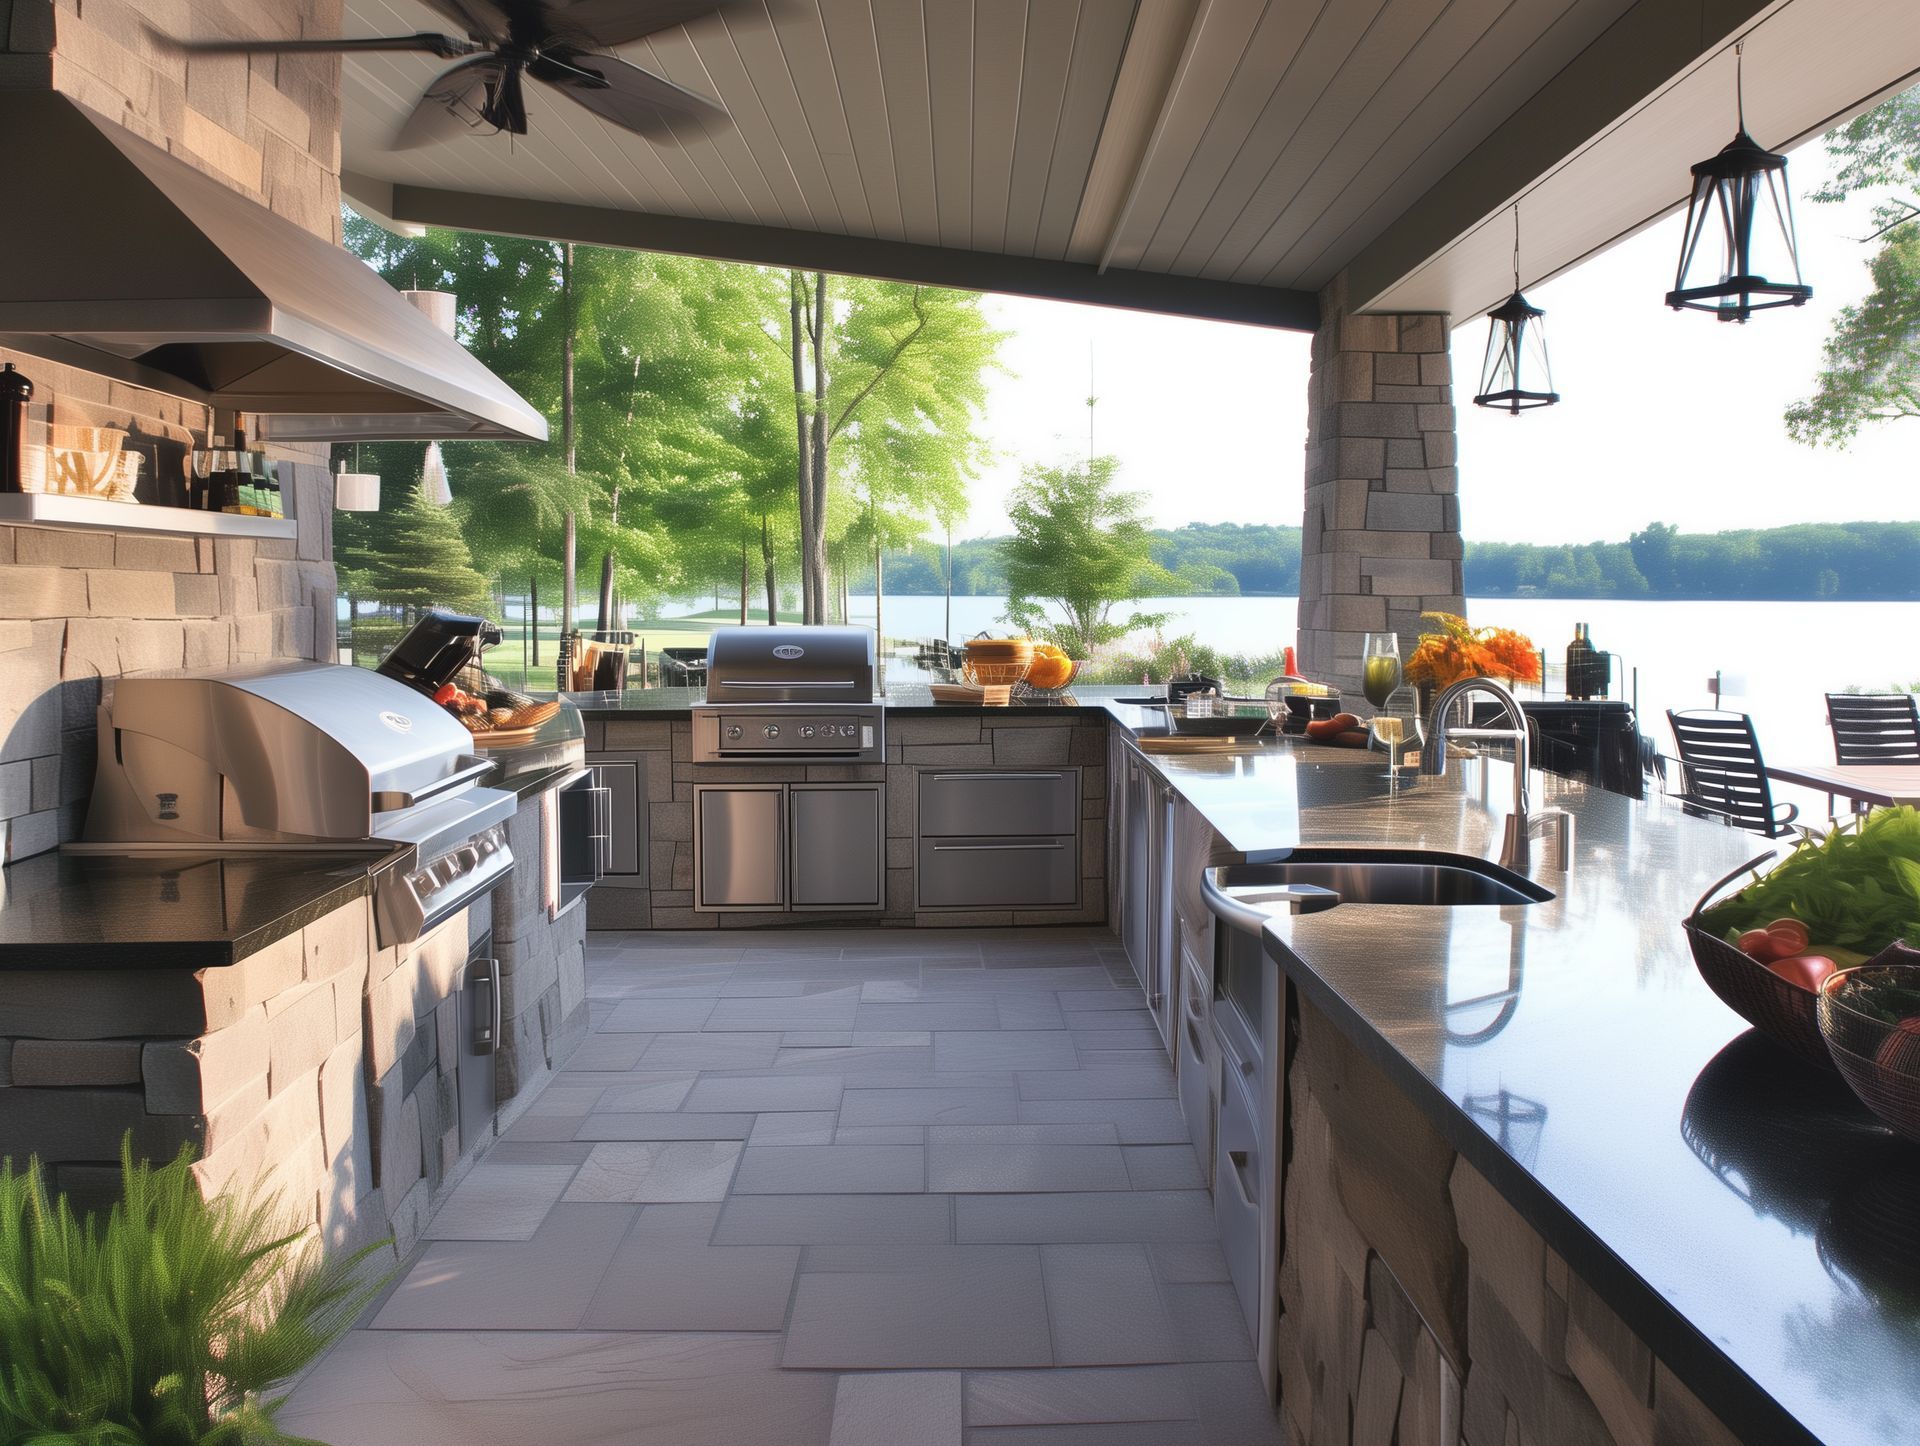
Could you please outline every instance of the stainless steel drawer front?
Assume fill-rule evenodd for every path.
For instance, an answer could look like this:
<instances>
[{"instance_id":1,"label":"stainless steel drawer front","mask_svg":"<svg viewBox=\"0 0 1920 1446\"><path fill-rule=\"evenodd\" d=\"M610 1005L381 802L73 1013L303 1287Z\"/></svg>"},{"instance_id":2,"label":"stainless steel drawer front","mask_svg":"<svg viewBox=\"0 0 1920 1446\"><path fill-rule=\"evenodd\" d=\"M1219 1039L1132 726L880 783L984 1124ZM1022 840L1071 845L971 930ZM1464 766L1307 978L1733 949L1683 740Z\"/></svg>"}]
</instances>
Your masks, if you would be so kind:
<instances>
[{"instance_id":1,"label":"stainless steel drawer front","mask_svg":"<svg viewBox=\"0 0 1920 1446\"><path fill-rule=\"evenodd\" d=\"M1071 907L1078 902L1078 846L1075 838L992 837L921 837L918 846L918 906L923 909L1005 909Z\"/></svg>"},{"instance_id":2,"label":"stainless steel drawer front","mask_svg":"<svg viewBox=\"0 0 1920 1446\"><path fill-rule=\"evenodd\" d=\"M1259 1118L1251 1094L1237 1075L1229 1049L1220 1098L1214 1182L1214 1206L1223 1254L1252 1339L1258 1341L1262 1271L1261 1261L1262 1215L1260 1197L1262 1175L1268 1168L1259 1147Z\"/></svg>"},{"instance_id":3,"label":"stainless steel drawer front","mask_svg":"<svg viewBox=\"0 0 1920 1446\"><path fill-rule=\"evenodd\" d=\"M1059 836L1075 833L1078 824L1079 780L1077 768L1050 769L922 771L919 777L919 833L924 836Z\"/></svg>"}]
</instances>

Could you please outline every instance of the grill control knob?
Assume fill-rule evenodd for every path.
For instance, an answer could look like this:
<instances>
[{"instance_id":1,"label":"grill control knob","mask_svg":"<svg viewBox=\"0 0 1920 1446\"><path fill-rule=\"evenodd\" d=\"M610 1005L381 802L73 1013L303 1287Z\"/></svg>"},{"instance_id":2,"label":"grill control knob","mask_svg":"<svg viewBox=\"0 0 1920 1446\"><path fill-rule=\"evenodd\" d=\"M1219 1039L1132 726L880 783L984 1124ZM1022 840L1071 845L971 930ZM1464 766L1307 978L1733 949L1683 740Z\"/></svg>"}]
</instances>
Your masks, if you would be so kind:
<instances>
[{"instance_id":1,"label":"grill control knob","mask_svg":"<svg viewBox=\"0 0 1920 1446\"><path fill-rule=\"evenodd\" d=\"M777 739L780 735L780 728L778 724L770 723L764 726L763 732L765 737L769 739Z\"/></svg>"},{"instance_id":2,"label":"grill control knob","mask_svg":"<svg viewBox=\"0 0 1920 1446\"><path fill-rule=\"evenodd\" d=\"M814 738L816 734L816 730L814 726L810 725L802 725L799 730L800 737L804 739L810 739Z\"/></svg>"},{"instance_id":3,"label":"grill control knob","mask_svg":"<svg viewBox=\"0 0 1920 1446\"><path fill-rule=\"evenodd\" d=\"M855 736L856 729L854 724L849 723L840 724L840 736L850 738Z\"/></svg>"},{"instance_id":4,"label":"grill control knob","mask_svg":"<svg viewBox=\"0 0 1920 1446\"><path fill-rule=\"evenodd\" d=\"M739 740L743 735L743 731L740 725L736 724L729 724L726 729L726 737L730 740Z\"/></svg>"}]
</instances>

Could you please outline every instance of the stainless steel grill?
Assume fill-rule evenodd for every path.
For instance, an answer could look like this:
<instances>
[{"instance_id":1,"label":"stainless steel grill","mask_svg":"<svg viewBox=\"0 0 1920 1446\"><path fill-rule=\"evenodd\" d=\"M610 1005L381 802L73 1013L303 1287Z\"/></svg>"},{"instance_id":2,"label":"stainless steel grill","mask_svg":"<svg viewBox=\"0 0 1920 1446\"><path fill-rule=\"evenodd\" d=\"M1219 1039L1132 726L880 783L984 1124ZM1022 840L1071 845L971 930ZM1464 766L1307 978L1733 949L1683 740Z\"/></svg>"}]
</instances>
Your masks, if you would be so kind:
<instances>
[{"instance_id":1,"label":"stainless steel grill","mask_svg":"<svg viewBox=\"0 0 1920 1446\"><path fill-rule=\"evenodd\" d=\"M122 678L105 683L100 709L97 775L81 850L100 853L236 850L368 849L380 946L408 942L492 887L514 867L504 828L519 803L515 794L482 786L496 765L471 754L471 734L425 696L388 677L350 666L297 662L209 672Z\"/></svg>"},{"instance_id":2,"label":"stainless steel grill","mask_svg":"<svg viewBox=\"0 0 1920 1446\"><path fill-rule=\"evenodd\" d=\"M735 627L716 628L710 640L706 704L693 708L693 760L698 763L812 760L874 763L884 759L883 709L874 702L875 653L873 633L856 627Z\"/></svg>"}]
</instances>

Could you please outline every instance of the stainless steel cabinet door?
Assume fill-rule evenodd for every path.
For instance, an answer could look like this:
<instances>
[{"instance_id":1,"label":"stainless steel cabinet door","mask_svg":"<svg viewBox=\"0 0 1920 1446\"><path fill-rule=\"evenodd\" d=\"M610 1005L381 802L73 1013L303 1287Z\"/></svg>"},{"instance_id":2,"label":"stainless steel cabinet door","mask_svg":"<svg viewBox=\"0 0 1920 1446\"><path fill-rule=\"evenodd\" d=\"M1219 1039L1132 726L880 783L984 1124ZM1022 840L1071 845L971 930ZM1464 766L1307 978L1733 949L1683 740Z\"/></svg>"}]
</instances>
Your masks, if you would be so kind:
<instances>
[{"instance_id":1,"label":"stainless steel cabinet door","mask_svg":"<svg viewBox=\"0 0 1920 1446\"><path fill-rule=\"evenodd\" d=\"M876 784L793 784L789 790L791 858L791 906L796 909L868 909L881 907L884 901L884 785Z\"/></svg>"},{"instance_id":2,"label":"stainless steel cabinet door","mask_svg":"<svg viewBox=\"0 0 1920 1446\"><path fill-rule=\"evenodd\" d=\"M607 789L611 825L604 882L642 888L648 887L648 797L645 753L595 753L587 756L587 763L596 775L596 785Z\"/></svg>"},{"instance_id":3,"label":"stainless steel cabinet door","mask_svg":"<svg viewBox=\"0 0 1920 1446\"><path fill-rule=\"evenodd\" d=\"M704 912L779 909L786 906L786 787L780 784L763 785L695 785L694 812L696 883L695 908Z\"/></svg>"}]
</instances>

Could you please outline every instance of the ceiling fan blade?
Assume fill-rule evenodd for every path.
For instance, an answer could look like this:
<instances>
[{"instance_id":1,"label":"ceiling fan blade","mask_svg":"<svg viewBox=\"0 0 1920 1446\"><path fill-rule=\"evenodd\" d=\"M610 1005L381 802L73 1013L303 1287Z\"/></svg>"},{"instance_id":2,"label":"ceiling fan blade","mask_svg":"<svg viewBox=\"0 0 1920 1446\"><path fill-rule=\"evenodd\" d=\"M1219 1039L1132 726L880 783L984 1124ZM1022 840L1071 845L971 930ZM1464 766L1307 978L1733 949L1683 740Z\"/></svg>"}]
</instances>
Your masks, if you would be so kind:
<instances>
[{"instance_id":1,"label":"ceiling fan blade","mask_svg":"<svg viewBox=\"0 0 1920 1446\"><path fill-rule=\"evenodd\" d=\"M321 38L290 40L214 39L174 39L151 29L148 33L168 49L187 54L297 54L308 53L341 54L380 52L414 52L427 53L450 59L474 54L481 47L470 41L430 32L394 37Z\"/></svg>"},{"instance_id":2,"label":"ceiling fan blade","mask_svg":"<svg viewBox=\"0 0 1920 1446\"><path fill-rule=\"evenodd\" d=\"M569 0L551 0L543 5L546 30L555 38L573 40L585 46L607 48L626 44L725 8L721 0Z\"/></svg>"},{"instance_id":3,"label":"ceiling fan blade","mask_svg":"<svg viewBox=\"0 0 1920 1446\"><path fill-rule=\"evenodd\" d=\"M548 52L546 58L561 61L560 70L535 69L532 74L611 123L643 135L667 134L674 122L706 125L728 119L725 109L699 95L616 57L562 49Z\"/></svg>"},{"instance_id":4,"label":"ceiling fan blade","mask_svg":"<svg viewBox=\"0 0 1920 1446\"><path fill-rule=\"evenodd\" d=\"M398 151L464 136L490 126L485 114L491 91L500 84L508 67L497 55L489 54L459 63L438 76L426 89L389 148Z\"/></svg>"},{"instance_id":5,"label":"ceiling fan blade","mask_svg":"<svg viewBox=\"0 0 1920 1446\"><path fill-rule=\"evenodd\" d=\"M463 29L469 35L496 41L507 33L507 18L504 6L494 0L424 0L428 7Z\"/></svg>"}]
</instances>

